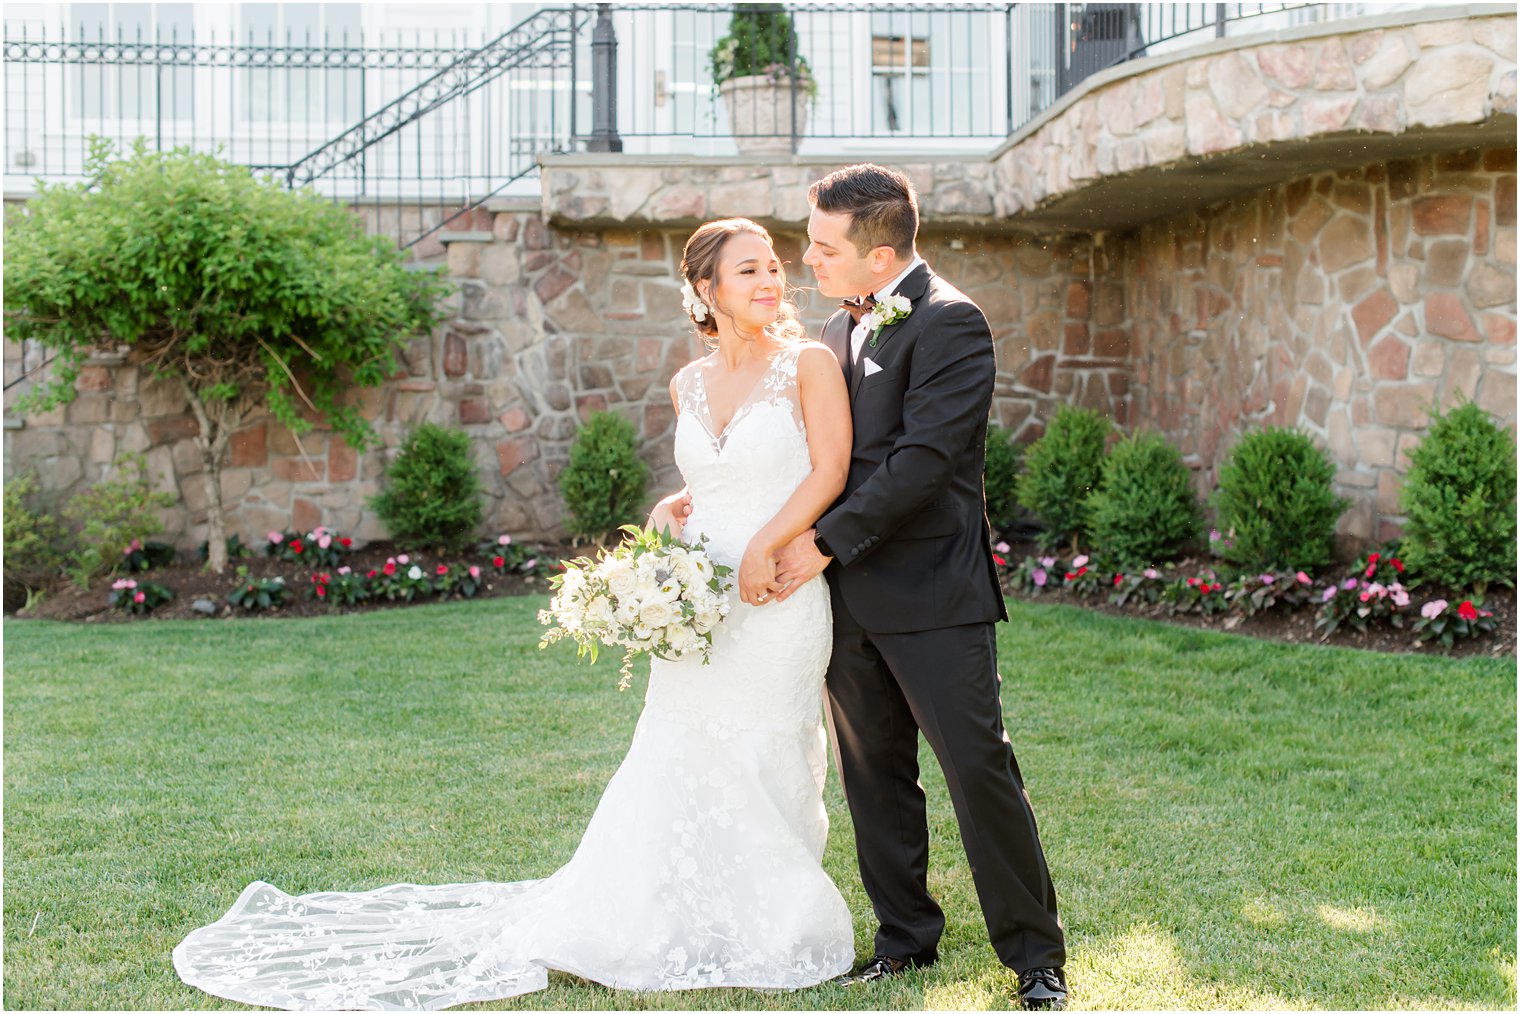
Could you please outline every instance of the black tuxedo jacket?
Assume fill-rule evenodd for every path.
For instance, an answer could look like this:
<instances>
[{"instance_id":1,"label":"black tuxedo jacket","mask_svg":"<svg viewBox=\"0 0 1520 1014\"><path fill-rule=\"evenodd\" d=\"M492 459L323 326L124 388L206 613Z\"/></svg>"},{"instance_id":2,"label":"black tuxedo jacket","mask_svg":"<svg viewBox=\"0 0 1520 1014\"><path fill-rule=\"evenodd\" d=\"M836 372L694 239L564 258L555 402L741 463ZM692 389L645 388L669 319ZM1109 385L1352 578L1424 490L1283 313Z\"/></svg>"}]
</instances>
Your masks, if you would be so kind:
<instances>
[{"instance_id":1,"label":"black tuxedo jacket","mask_svg":"<svg viewBox=\"0 0 1520 1014\"><path fill-rule=\"evenodd\" d=\"M827 321L820 339L839 357L850 391L854 442L846 490L816 525L836 560L827 571L835 609L845 608L863 629L877 633L904 633L1008 618L992 557L983 483L987 423L995 381L995 358L991 331L982 312L970 299L921 264L895 290L913 303L910 316L881 330L874 349L867 340L854 367L849 363L851 316L841 310Z\"/></svg>"}]
</instances>

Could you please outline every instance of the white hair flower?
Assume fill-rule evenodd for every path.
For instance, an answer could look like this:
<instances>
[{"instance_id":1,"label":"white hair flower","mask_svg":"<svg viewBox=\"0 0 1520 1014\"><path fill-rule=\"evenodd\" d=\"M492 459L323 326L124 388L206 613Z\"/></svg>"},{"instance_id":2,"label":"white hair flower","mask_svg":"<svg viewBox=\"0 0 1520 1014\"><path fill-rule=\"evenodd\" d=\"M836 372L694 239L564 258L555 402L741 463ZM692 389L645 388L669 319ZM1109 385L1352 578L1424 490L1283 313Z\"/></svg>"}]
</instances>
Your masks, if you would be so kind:
<instances>
[{"instance_id":1,"label":"white hair flower","mask_svg":"<svg viewBox=\"0 0 1520 1014\"><path fill-rule=\"evenodd\" d=\"M709 309L699 296L691 283L686 280L681 288L683 307L690 313L694 320L700 322L706 319Z\"/></svg>"}]
</instances>

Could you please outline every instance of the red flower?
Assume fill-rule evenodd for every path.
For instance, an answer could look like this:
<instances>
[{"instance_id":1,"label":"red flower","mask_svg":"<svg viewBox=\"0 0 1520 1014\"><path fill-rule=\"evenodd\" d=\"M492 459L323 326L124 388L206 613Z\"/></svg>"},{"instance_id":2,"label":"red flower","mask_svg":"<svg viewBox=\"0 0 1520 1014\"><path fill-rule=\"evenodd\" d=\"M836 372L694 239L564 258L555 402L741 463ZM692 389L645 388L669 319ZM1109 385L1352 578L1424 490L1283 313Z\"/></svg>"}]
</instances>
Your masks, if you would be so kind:
<instances>
[{"instance_id":1,"label":"red flower","mask_svg":"<svg viewBox=\"0 0 1520 1014\"><path fill-rule=\"evenodd\" d=\"M1187 584L1192 587L1197 587L1201 584L1201 580L1196 577L1191 577L1187 579Z\"/></svg>"},{"instance_id":2,"label":"red flower","mask_svg":"<svg viewBox=\"0 0 1520 1014\"><path fill-rule=\"evenodd\" d=\"M498 555L493 557L492 562L495 567L500 568L504 566L505 561L503 557Z\"/></svg>"},{"instance_id":3,"label":"red flower","mask_svg":"<svg viewBox=\"0 0 1520 1014\"><path fill-rule=\"evenodd\" d=\"M344 537L340 539L340 545L346 549L351 547L352 543L352 539L348 537Z\"/></svg>"},{"instance_id":4,"label":"red flower","mask_svg":"<svg viewBox=\"0 0 1520 1014\"><path fill-rule=\"evenodd\" d=\"M304 548L302 542L298 539L290 541L290 546L293 552L297 554L302 553Z\"/></svg>"},{"instance_id":5,"label":"red flower","mask_svg":"<svg viewBox=\"0 0 1520 1014\"><path fill-rule=\"evenodd\" d=\"M1084 566L1076 572L1076 576L1080 577L1084 575L1088 572L1088 568Z\"/></svg>"},{"instance_id":6,"label":"red flower","mask_svg":"<svg viewBox=\"0 0 1520 1014\"><path fill-rule=\"evenodd\" d=\"M384 573L389 576L395 574L396 570L396 563L388 561L383 568Z\"/></svg>"},{"instance_id":7,"label":"red flower","mask_svg":"<svg viewBox=\"0 0 1520 1014\"><path fill-rule=\"evenodd\" d=\"M1209 583L1203 582L1198 585L1198 588L1201 594L1209 594L1213 589Z\"/></svg>"},{"instance_id":8,"label":"red flower","mask_svg":"<svg viewBox=\"0 0 1520 1014\"><path fill-rule=\"evenodd\" d=\"M1381 558L1380 553L1375 552L1368 555L1368 560L1369 564L1374 565L1378 563Z\"/></svg>"},{"instance_id":9,"label":"red flower","mask_svg":"<svg viewBox=\"0 0 1520 1014\"><path fill-rule=\"evenodd\" d=\"M319 584L316 588L316 593L318 597L325 597L327 590L324 586Z\"/></svg>"},{"instance_id":10,"label":"red flower","mask_svg":"<svg viewBox=\"0 0 1520 1014\"><path fill-rule=\"evenodd\" d=\"M1364 577L1371 578L1375 573L1377 568L1375 564L1369 564L1364 573Z\"/></svg>"},{"instance_id":11,"label":"red flower","mask_svg":"<svg viewBox=\"0 0 1520 1014\"><path fill-rule=\"evenodd\" d=\"M441 564L436 567L436 576L444 576L449 572L449 568L445 565Z\"/></svg>"},{"instance_id":12,"label":"red flower","mask_svg":"<svg viewBox=\"0 0 1520 1014\"><path fill-rule=\"evenodd\" d=\"M368 570L367 577L371 579L376 577L378 572L374 569Z\"/></svg>"},{"instance_id":13,"label":"red flower","mask_svg":"<svg viewBox=\"0 0 1520 1014\"><path fill-rule=\"evenodd\" d=\"M1114 585L1117 586L1121 585L1123 581L1123 574L1115 574L1113 581Z\"/></svg>"},{"instance_id":14,"label":"red flower","mask_svg":"<svg viewBox=\"0 0 1520 1014\"><path fill-rule=\"evenodd\" d=\"M1404 573L1404 566L1398 558L1395 557L1390 559L1391 564L1397 572L1401 574Z\"/></svg>"},{"instance_id":15,"label":"red flower","mask_svg":"<svg viewBox=\"0 0 1520 1014\"><path fill-rule=\"evenodd\" d=\"M996 565L1000 567L1007 565L1007 560L994 552L993 558Z\"/></svg>"},{"instance_id":16,"label":"red flower","mask_svg":"<svg viewBox=\"0 0 1520 1014\"><path fill-rule=\"evenodd\" d=\"M1074 580L1076 576L1074 572L1067 572L1065 575L1065 580L1070 581Z\"/></svg>"},{"instance_id":17,"label":"red flower","mask_svg":"<svg viewBox=\"0 0 1520 1014\"><path fill-rule=\"evenodd\" d=\"M1476 620L1478 613L1471 600L1465 600L1459 605L1458 612L1459 617L1465 620L1469 621Z\"/></svg>"}]
</instances>

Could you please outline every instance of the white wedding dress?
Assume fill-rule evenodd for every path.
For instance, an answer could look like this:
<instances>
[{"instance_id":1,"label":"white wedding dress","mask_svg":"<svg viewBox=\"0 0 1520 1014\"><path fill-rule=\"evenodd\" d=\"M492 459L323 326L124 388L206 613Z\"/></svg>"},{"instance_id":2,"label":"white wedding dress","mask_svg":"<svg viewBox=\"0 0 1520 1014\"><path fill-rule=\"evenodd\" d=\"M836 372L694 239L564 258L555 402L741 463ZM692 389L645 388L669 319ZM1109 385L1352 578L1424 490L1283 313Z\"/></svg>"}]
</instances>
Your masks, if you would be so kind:
<instances>
[{"instance_id":1,"label":"white wedding dress","mask_svg":"<svg viewBox=\"0 0 1520 1014\"><path fill-rule=\"evenodd\" d=\"M831 647L831 614L826 586L820 576L781 604L746 607L733 592L733 611L715 630L711 663L654 661L644 708L628 753L608 785L571 860L550 877L536 881L425 886L398 884L358 893L325 892L293 897L262 881L251 884L221 920L192 932L173 952L174 967L185 982L226 999L279 1008L436 1009L541 990L553 968L624 990L666 990L723 986L785 989L811 986L848 971L854 957L850 912L820 863L828 827L822 796L826 756L820 690ZM736 569L750 536L777 512L811 469L795 380L799 345L782 349L725 430L714 436L700 362L681 370L674 455L695 503L685 537L707 536L711 557Z\"/></svg>"}]
</instances>

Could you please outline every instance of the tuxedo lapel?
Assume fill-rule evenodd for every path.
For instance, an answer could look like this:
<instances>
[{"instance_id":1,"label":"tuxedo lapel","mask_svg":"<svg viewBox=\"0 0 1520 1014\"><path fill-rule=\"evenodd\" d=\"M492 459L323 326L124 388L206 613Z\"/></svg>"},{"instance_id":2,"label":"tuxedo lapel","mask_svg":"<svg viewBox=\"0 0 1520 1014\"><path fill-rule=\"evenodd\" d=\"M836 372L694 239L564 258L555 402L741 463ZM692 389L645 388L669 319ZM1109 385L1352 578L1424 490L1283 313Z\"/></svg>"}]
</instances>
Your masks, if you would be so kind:
<instances>
[{"instance_id":1,"label":"tuxedo lapel","mask_svg":"<svg viewBox=\"0 0 1520 1014\"><path fill-rule=\"evenodd\" d=\"M911 312L909 316L882 329L876 337L874 349L869 336L863 344L861 351L861 362L856 364L853 374L849 379L849 391L852 402L865 375L863 360L869 357L873 358L893 335L913 322L915 313ZM919 309L919 303L927 292L932 273L926 263L921 264L908 275L897 288L894 294L906 297L912 305L914 312Z\"/></svg>"}]
</instances>

